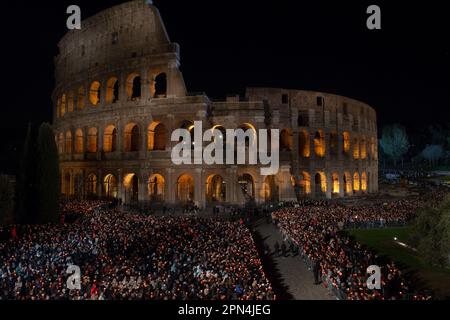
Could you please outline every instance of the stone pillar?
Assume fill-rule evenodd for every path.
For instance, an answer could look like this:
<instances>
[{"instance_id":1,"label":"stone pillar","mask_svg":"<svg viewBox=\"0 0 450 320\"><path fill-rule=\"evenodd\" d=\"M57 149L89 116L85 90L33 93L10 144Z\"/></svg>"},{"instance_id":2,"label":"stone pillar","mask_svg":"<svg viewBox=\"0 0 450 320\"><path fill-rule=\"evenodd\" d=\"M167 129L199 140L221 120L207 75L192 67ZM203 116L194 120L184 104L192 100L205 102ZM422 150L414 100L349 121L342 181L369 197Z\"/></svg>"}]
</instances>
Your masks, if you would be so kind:
<instances>
[{"instance_id":1,"label":"stone pillar","mask_svg":"<svg viewBox=\"0 0 450 320\"><path fill-rule=\"evenodd\" d=\"M127 76L125 72L121 72L120 76L119 77L119 100L120 102L124 102L128 101L128 98L126 88L126 84Z\"/></svg>"},{"instance_id":2,"label":"stone pillar","mask_svg":"<svg viewBox=\"0 0 450 320\"><path fill-rule=\"evenodd\" d=\"M279 179L279 199L282 201L295 201L296 197L294 188L291 183L291 176L290 167L288 166L284 166L280 168L280 172L278 175Z\"/></svg>"},{"instance_id":3,"label":"stone pillar","mask_svg":"<svg viewBox=\"0 0 450 320\"><path fill-rule=\"evenodd\" d=\"M123 177L123 171L122 169L118 169L118 178L117 176L118 182L117 180L118 188L118 199L121 199L123 203L125 199L124 200L125 194L124 190Z\"/></svg>"},{"instance_id":4,"label":"stone pillar","mask_svg":"<svg viewBox=\"0 0 450 320\"><path fill-rule=\"evenodd\" d=\"M345 192L344 175L344 171L341 169L340 168L338 175L339 173L339 197L343 197L345 196Z\"/></svg>"},{"instance_id":5,"label":"stone pillar","mask_svg":"<svg viewBox=\"0 0 450 320\"><path fill-rule=\"evenodd\" d=\"M141 76L141 99L144 103L150 100L150 89L149 72L147 68L146 67L142 67L140 72Z\"/></svg>"},{"instance_id":6,"label":"stone pillar","mask_svg":"<svg viewBox=\"0 0 450 320\"><path fill-rule=\"evenodd\" d=\"M169 203L174 204L175 202L177 190L176 191L177 183L176 178L174 174L174 169L170 168L166 168L165 187L165 201Z\"/></svg>"},{"instance_id":7,"label":"stone pillar","mask_svg":"<svg viewBox=\"0 0 450 320\"><path fill-rule=\"evenodd\" d=\"M138 177L139 179L138 184L139 188L138 193L138 201L140 202L149 201L147 189L147 182L148 178L147 174L147 170L143 169L141 169L138 173Z\"/></svg>"},{"instance_id":8,"label":"stone pillar","mask_svg":"<svg viewBox=\"0 0 450 320\"><path fill-rule=\"evenodd\" d=\"M102 169L98 169L97 172L97 195L98 197L102 197L103 195L103 173ZM84 172L83 173L83 181L85 181L85 176L86 176ZM87 183L84 183L84 189L86 184ZM87 191L83 192L86 193L86 192Z\"/></svg>"},{"instance_id":9,"label":"stone pillar","mask_svg":"<svg viewBox=\"0 0 450 320\"><path fill-rule=\"evenodd\" d=\"M327 188L326 189L326 197L327 199L331 199L332 197L332 189L333 185L332 180L332 173L330 172L325 172Z\"/></svg>"},{"instance_id":10,"label":"stone pillar","mask_svg":"<svg viewBox=\"0 0 450 320\"><path fill-rule=\"evenodd\" d=\"M204 193L205 186L203 182L203 179L202 168L197 168L195 169L194 180L194 189L195 187L194 194L194 200L199 206L204 207L205 205L205 200L202 196L205 192Z\"/></svg>"}]
</instances>

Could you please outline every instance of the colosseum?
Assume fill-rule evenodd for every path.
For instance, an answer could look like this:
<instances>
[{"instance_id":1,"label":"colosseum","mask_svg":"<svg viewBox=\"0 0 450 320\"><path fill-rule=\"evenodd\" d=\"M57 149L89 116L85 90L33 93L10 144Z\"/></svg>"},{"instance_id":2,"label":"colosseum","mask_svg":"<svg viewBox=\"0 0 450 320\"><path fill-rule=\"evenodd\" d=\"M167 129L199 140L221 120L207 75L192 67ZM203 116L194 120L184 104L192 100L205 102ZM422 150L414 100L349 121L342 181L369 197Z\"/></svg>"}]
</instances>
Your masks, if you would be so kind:
<instances>
[{"instance_id":1,"label":"colosseum","mask_svg":"<svg viewBox=\"0 0 450 320\"><path fill-rule=\"evenodd\" d=\"M60 156L61 183L62 193L68 197L107 197L120 199L124 203L165 203L171 205L193 202L202 207L220 203L242 205L251 200L257 204L294 200L300 197L331 198L354 196L378 191L377 131L376 112L367 104L341 96L319 92L270 88L247 88L244 96L229 96L221 101L214 100L203 93L188 93L180 68L180 47L170 41L158 10L150 1L134 0L105 10L83 21L81 30L70 30L59 42L59 53L55 60L56 85L53 94L54 130ZM220 130L238 128L254 130L275 128L280 130L280 167L277 175L265 176L260 175L260 165L174 165L171 160L171 151L176 142L171 142L171 133L178 128L192 129L194 121L201 121L204 129L215 128Z\"/></svg>"}]
</instances>

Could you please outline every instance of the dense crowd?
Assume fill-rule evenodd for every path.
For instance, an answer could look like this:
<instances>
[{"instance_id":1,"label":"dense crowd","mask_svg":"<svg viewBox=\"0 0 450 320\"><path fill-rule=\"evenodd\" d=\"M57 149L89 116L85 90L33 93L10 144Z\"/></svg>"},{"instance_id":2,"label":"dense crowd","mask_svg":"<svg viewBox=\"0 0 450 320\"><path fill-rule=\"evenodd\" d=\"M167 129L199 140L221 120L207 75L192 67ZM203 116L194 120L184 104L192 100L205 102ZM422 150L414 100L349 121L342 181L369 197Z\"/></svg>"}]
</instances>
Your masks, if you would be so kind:
<instances>
[{"instance_id":1,"label":"dense crowd","mask_svg":"<svg viewBox=\"0 0 450 320\"><path fill-rule=\"evenodd\" d=\"M364 247L340 231L347 226L354 226L369 225L381 227L387 225L405 223L411 219L416 209L423 206L437 204L444 195L438 191L425 197L417 197L413 199L392 201L368 206L347 206L335 203L309 200L296 207L287 207L272 213L272 218L286 238L290 240L297 248L312 269L317 264L321 281L341 299L358 300L385 299L413 299L418 300L430 298L430 293L416 290L392 261L387 261L376 256L374 252ZM382 276L382 290L368 290L366 282L368 278L367 269L371 265L380 265Z\"/></svg>"},{"instance_id":2,"label":"dense crowd","mask_svg":"<svg viewBox=\"0 0 450 320\"><path fill-rule=\"evenodd\" d=\"M38 300L59 299L90 300L131 299L156 299L160 300L185 299L276 299L271 286L265 275L250 232L242 222L220 222L212 218L186 217L154 217L131 213L108 207L105 203L78 202L62 204L65 214L74 214L85 212L75 222L56 225L32 226L19 226L14 237L0 243L0 299ZM79 266L81 271L81 290L69 290L67 286L67 268L71 265Z\"/></svg>"}]
</instances>

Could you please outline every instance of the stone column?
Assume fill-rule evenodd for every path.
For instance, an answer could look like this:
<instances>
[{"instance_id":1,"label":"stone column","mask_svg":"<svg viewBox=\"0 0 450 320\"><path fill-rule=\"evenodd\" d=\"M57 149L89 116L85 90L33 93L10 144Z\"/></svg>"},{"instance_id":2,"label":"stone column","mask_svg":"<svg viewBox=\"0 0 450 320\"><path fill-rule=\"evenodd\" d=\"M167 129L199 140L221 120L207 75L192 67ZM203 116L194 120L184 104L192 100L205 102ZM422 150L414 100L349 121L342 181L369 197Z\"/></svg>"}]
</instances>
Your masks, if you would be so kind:
<instances>
[{"instance_id":1,"label":"stone column","mask_svg":"<svg viewBox=\"0 0 450 320\"><path fill-rule=\"evenodd\" d=\"M296 197L294 188L291 183L291 176L290 167L288 166L284 166L280 168L280 173L278 174L279 180L279 199L282 201L295 201Z\"/></svg>"},{"instance_id":2,"label":"stone column","mask_svg":"<svg viewBox=\"0 0 450 320\"><path fill-rule=\"evenodd\" d=\"M327 184L326 193L326 197L327 199L331 199L332 197L332 189L333 185L332 180L332 173L330 172L325 172L326 180Z\"/></svg>"},{"instance_id":3,"label":"stone column","mask_svg":"<svg viewBox=\"0 0 450 320\"><path fill-rule=\"evenodd\" d=\"M177 189L176 191L177 183L176 178L174 174L174 169L170 168L166 168L165 187L165 201L169 203L174 204L176 201L176 197Z\"/></svg>"}]
</instances>

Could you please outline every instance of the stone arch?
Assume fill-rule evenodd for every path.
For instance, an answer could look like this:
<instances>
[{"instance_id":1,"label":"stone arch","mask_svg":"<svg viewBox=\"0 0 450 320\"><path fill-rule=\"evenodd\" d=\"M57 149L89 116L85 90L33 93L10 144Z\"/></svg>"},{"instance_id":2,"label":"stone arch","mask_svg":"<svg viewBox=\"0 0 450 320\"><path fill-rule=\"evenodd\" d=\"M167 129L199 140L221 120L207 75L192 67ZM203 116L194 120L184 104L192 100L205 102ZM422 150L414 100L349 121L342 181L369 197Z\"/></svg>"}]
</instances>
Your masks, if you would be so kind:
<instances>
[{"instance_id":1,"label":"stone arch","mask_svg":"<svg viewBox=\"0 0 450 320\"><path fill-rule=\"evenodd\" d=\"M163 176L159 174L153 174L153 175L149 177L148 184L148 195L150 200L153 201L160 202L164 201L165 180Z\"/></svg>"},{"instance_id":2,"label":"stone arch","mask_svg":"<svg viewBox=\"0 0 450 320\"><path fill-rule=\"evenodd\" d=\"M125 127L124 136L124 151L127 152L136 152L140 150L140 133L139 126L135 123L130 123Z\"/></svg>"},{"instance_id":3,"label":"stone arch","mask_svg":"<svg viewBox=\"0 0 450 320\"><path fill-rule=\"evenodd\" d=\"M278 197L278 188L277 184L275 180L275 176L273 175L269 175L264 178L263 189L264 200L267 202L274 202L279 200Z\"/></svg>"},{"instance_id":4,"label":"stone arch","mask_svg":"<svg viewBox=\"0 0 450 320\"><path fill-rule=\"evenodd\" d=\"M167 131L165 125L162 123L158 121L154 121L149 125L148 130L148 149L149 151L156 150L161 150L161 151L165 150L167 137L166 136Z\"/></svg>"},{"instance_id":5,"label":"stone arch","mask_svg":"<svg viewBox=\"0 0 450 320\"><path fill-rule=\"evenodd\" d=\"M299 155L305 158L309 158L310 156L310 140L308 131L304 130L303 130L299 132Z\"/></svg>"},{"instance_id":6,"label":"stone arch","mask_svg":"<svg viewBox=\"0 0 450 320\"><path fill-rule=\"evenodd\" d=\"M367 146L365 137L361 137L360 142L360 158L364 160L365 159L367 158Z\"/></svg>"},{"instance_id":7,"label":"stone arch","mask_svg":"<svg viewBox=\"0 0 450 320\"><path fill-rule=\"evenodd\" d=\"M116 103L119 99L119 81L117 77L112 77L107 80L106 97L106 103L110 104L112 103Z\"/></svg>"},{"instance_id":8,"label":"stone arch","mask_svg":"<svg viewBox=\"0 0 450 320\"><path fill-rule=\"evenodd\" d=\"M118 198L118 184L117 179L114 174L109 174L107 175L106 175L103 182L104 196L108 198Z\"/></svg>"},{"instance_id":9,"label":"stone arch","mask_svg":"<svg viewBox=\"0 0 450 320\"><path fill-rule=\"evenodd\" d=\"M123 181L125 200L124 202L129 204L130 203L137 203L139 199L139 182L137 174L133 173L129 173L124 176Z\"/></svg>"},{"instance_id":10,"label":"stone arch","mask_svg":"<svg viewBox=\"0 0 450 320\"><path fill-rule=\"evenodd\" d=\"M353 158L356 160L360 158L359 141L359 140L356 136L353 140Z\"/></svg>"},{"instance_id":11,"label":"stone arch","mask_svg":"<svg viewBox=\"0 0 450 320\"><path fill-rule=\"evenodd\" d=\"M139 73L132 73L127 77L126 86L126 90L128 98L132 100L139 99L141 96L141 77Z\"/></svg>"},{"instance_id":12,"label":"stone arch","mask_svg":"<svg viewBox=\"0 0 450 320\"><path fill-rule=\"evenodd\" d=\"M288 129L283 129L280 134L280 141L279 143L280 147L280 151L292 151L293 139L293 137L292 130Z\"/></svg>"},{"instance_id":13,"label":"stone arch","mask_svg":"<svg viewBox=\"0 0 450 320\"><path fill-rule=\"evenodd\" d=\"M63 117L65 115L66 111L66 95L65 93L63 94L62 95L60 99L60 116Z\"/></svg>"},{"instance_id":14,"label":"stone arch","mask_svg":"<svg viewBox=\"0 0 450 320\"><path fill-rule=\"evenodd\" d=\"M366 192L367 192L368 181L367 180L367 176L366 172L362 172L361 177L361 191Z\"/></svg>"},{"instance_id":15,"label":"stone arch","mask_svg":"<svg viewBox=\"0 0 450 320\"><path fill-rule=\"evenodd\" d=\"M302 178L299 182L300 190L300 194L301 196L305 196L311 194L311 177L309 173L307 172L302 172Z\"/></svg>"},{"instance_id":16,"label":"stone arch","mask_svg":"<svg viewBox=\"0 0 450 320\"><path fill-rule=\"evenodd\" d=\"M343 142L342 146L343 150L342 150L345 155L347 155L349 154L351 145L350 140L350 136L349 132L343 132L342 135L342 142Z\"/></svg>"},{"instance_id":17,"label":"stone arch","mask_svg":"<svg viewBox=\"0 0 450 320\"><path fill-rule=\"evenodd\" d=\"M69 91L68 95L67 96L67 112L70 113L74 112L74 95L73 91Z\"/></svg>"},{"instance_id":18,"label":"stone arch","mask_svg":"<svg viewBox=\"0 0 450 320\"><path fill-rule=\"evenodd\" d=\"M86 191L88 196L96 195L97 193L97 184L98 182L97 175L90 173L87 179L86 186Z\"/></svg>"},{"instance_id":19,"label":"stone arch","mask_svg":"<svg viewBox=\"0 0 450 320\"><path fill-rule=\"evenodd\" d=\"M100 95L101 85L99 81L93 81L91 84L89 94L89 100L94 107L100 103Z\"/></svg>"},{"instance_id":20,"label":"stone arch","mask_svg":"<svg viewBox=\"0 0 450 320\"><path fill-rule=\"evenodd\" d=\"M107 153L114 152L118 151L117 150L117 130L115 126L114 125L110 125L105 128L104 132L103 147L103 151Z\"/></svg>"},{"instance_id":21,"label":"stone arch","mask_svg":"<svg viewBox=\"0 0 450 320\"><path fill-rule=\"evenodd\" d=\"M226 183L222 176L218 174L212 174L207 178L206 183L206 199L208 203L226 202Z\"/></svg>"},{"instance_id":22,"label":"stone arch","mask_svg":"<svg viewBox=\"0 0 450 320\"><path fill-rule=\"evenodd\" d=\"M153 85L151 91L153 98L166 98L167 96L167 77L166 73L162 72L155 76Z\"/></svg>"},{"instance_id":23,"label":"stone arch","mask_svg":"<svg viewBox=\"0 0 450 320\"><path fill-rule=\"evenodd\" d=\"M88 130L88 144L87 149L89 153L96 153L98 150L97 144L98 138L98 132L97 128L93 127Z\"/></svg>"},{"instance_id":24,"label":"stone arch","mask_svg":"<svg viewBox=\"0 0 450 320\"><path fill-rule=\"evenodd\" d=\"M353 188L354 192L356 192L360 191L360 176L358 172L354 172L353 179Z\"/></svg>"},{"instance_id":25,"label":"stone arch","mask_svg":"<svg viewBox=\"0 0 450 320\"><path fill-rule=\"evenodd\" d=\"M349 172L345 172L343 176L344 188L345 194L348 195L352 194L353 189L352 188L352 178L350 173Z\"/></svg>"},{"instance_id":26,"label":"stone arch","mask_svg":"<svg viewBox=\"0 0 450 320\"><path fill-rule=\"evenodd\" d=\"M69 155L72 154L73 146L72 134L71 131L67 131L65 137L65 153Z\"/></svg>"},{"instance_id":27,"label":"stone arch","mask_svg":"<svg viewBox=\"0 0 450 320\"><path fill-rule=\"evenodd\" d=\"M243 175L239 177L239 181L238 182L243 193L247 200L256 198L255 197L256 192L255 187L255 181L252 175L248 173L244 173Z\"/></svg>"},{"instance_id":28,"label":"stone arch","mask_svg":"<svg viewBox=\"0 0 450 320\"><path fill-rule=\"evenodd\" d=\"M340 192L340 183L339 174L337 173L333 173L332 176L332 194L339 194Z\"/></svg>"},{"instance_id":29,"label":"stone arch","mask_svg":"<svg viewBox=\"0 0 450 320\"><path fill-rule=\"evenodd\" d=\"M315 133L314 142L314 147L315 155L320 158L323 158L325 155L325 136L323 130L319 130Z\"/></svg>"},{"instance_id":30,"label":"stone arch","mask_svg":"<svg viewBox=\"0 0 450 320\"><path fill-rule=\"evenodd\" d=\"M315 193L316 195L325 194L327 190L327 185L326 176L324 172L317 172L315 175Z\"/></svg>"},{"instance_id":31,"label":"stone arch","mask_svg":"<svg viewBox=\"0 0 450 320\"><path fill-rule=\"evenodd\" d=\"M339 141L338 134L335 132L330 132L329 136L330 154L332 156L337 156L339 152Z\"/></svg>"},{"instance_id":32,"label":"stone arch","mask_svg":"<svg viewBox=\"0 0 450 320\"><path fill-rule=\"evenodd\" d=\"M84 151L84 135L82 129L77 129L75 133L75 153L78 154L82 154Z\"/></svg>"},{"instance_id":33,"label":"stone arch","mask_svg":"<svg viewBox=\"0 0 450 320\"><path fill-rule=\"evenodd\" d=\"M187 174L183 174L178 178L177 183L177 200L180 202L190 202L194 201L195 193L195 186L194 179L191 175Z\"/></svg>"},{"instance_id":34,"label":"stone arch","mask_svg":"<svg viewBox=\"0 0 450 320\"><path fill-rule=\"evenodd\" d=\"M81 85L78 89L77 94L77 109L79 110L83 110L85 106L85 88L82 86Z\"/></svg>"},{"instance_id":35,"label":"stone arch","mask_svg":"<svg viewBox=\"0 0 450 320\"><path fill-rule=\"evenodd\" d=\"M64 133L60 133L58 136L58 152L61 156L64 152Z\"/></svg>"}]
</instances>

